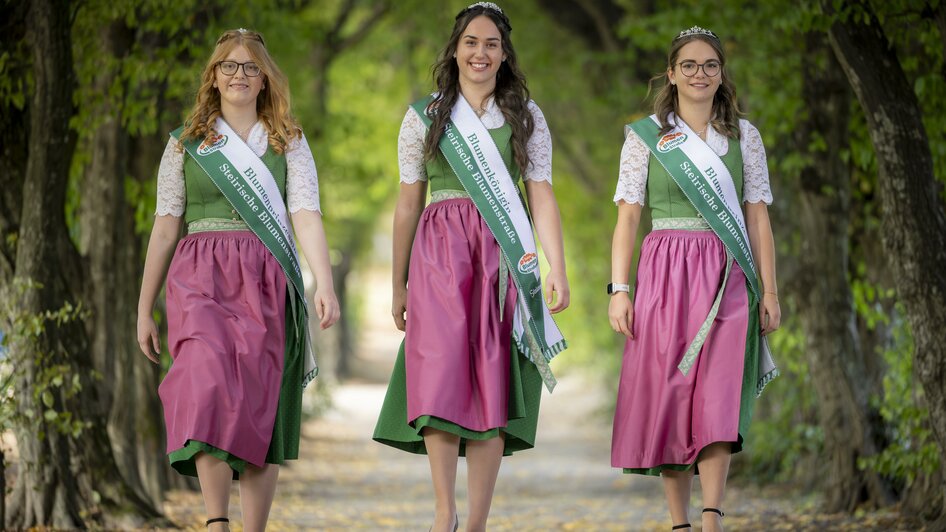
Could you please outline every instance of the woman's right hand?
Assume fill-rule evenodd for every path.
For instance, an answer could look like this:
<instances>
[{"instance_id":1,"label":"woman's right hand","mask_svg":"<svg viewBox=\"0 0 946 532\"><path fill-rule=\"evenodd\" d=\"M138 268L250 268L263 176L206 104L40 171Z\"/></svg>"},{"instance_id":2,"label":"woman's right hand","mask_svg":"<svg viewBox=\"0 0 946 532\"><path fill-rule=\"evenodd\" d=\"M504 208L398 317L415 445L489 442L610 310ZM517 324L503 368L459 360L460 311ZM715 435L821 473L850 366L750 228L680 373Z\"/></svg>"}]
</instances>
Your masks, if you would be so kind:
<instances>
[{"instance_id":1,"label":"woman's right hand","mask_svg":"<svg viewBox=\"0 0 946 532\"><path fill-rule=\"evenodd\" d=\"M137 324L137 339L139 347L144 354L155 364L159 364L160 346L158 332L154 318L152 316L139 313Z\"/></svg>"},{"instance_id":2,"label":"woman's right hand","mask_svg":"<svg viewBox=\"0 0 946 532\"><path fill-rule=\"evenodd\" d=\"M610 324L614 331L622 334L631 339L635 339L633 332L633 306L627 293L623 292L619 292L610 296L611 298L608 311Z\"/></svg>"},{"instance_id":3,"label":"woman's right hand","mask_svg":"<svg viewBox=\"0 0 946 532\"><path fill-rule=\"evenodd\" d=\"M403 288L396 288L393 293L392 306L392 313L397 329L401 331L406 331L406 313L407 287Z\"/></svg>"}]
</instances>

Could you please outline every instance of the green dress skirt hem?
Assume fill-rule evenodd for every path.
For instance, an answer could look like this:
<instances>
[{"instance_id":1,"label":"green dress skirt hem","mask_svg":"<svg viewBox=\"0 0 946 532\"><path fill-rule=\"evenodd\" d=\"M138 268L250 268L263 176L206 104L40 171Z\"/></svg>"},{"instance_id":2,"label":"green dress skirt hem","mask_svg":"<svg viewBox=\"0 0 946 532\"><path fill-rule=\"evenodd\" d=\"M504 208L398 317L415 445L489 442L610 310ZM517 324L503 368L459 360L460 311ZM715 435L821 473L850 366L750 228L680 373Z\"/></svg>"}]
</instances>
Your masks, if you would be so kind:
<instances>
[{"instance_id":1,"label":"green dress skirt hem","mask_svg":"<svg viewBox=\"0 0 946 532\"><path fill-rule=\"evenodd\" d=\"M416 454L427 454L421 431L426 427L451 433L460 437L460 456L465 456L466 442L470 440L480 441L504 435L504 457L534 447L535 438L541 394L542 380L537 368L520 353L513 342L511 348L510 379L507 424L503 427L497 427L484 431L475 431L438 417L423 415L412 421L407 420L407 396L404 346L402 342L373 437L374 441Z\"/></svg>"}]
</instances>

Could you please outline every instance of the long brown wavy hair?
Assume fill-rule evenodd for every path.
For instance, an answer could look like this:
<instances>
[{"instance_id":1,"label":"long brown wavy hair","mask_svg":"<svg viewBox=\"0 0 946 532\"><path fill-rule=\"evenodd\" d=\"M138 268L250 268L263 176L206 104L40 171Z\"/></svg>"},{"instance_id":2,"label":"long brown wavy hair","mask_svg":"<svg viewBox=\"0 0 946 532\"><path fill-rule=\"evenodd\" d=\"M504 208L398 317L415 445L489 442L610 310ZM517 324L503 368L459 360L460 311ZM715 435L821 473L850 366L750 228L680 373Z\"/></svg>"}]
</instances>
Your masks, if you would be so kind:
<instances>
[{"instance_id":1,"label":"long brown wavy hair","mask_svg":"<svg viewBox=\"0 0 946 532\"><path fill-rule=\"evenodd\" d=\"M450 118L451 112L460 94L459 69L454 56L461 36L472 20L480 16L486 16L496 25L500 32L502 49L507 59L501 63L496 76L496 84L493 97L512 129L511 139L515 160L521 172L525 172L530 162L526 148L528 140L534 129L534 119L528 107L530 96L525 77L519 67L516 54L510 39L512 28L506 15L489 7L474 5L458 13L452 33L432 70L438 93L428 109L432 122L425 139L425 158L430 161L438 152L438 142Z\"/></svg>"},{"instance_id":2,"label":"long brown wavy hair","mask_svg":"<svg viewBox=\"0 0 946 532\"><path fill-rule=\"evenodd\" d=\"M711 119L712 127L730 138L738 139L740 137L739 118L742 114L738 106L735 87L727 73L725 56L720 40L714 36L702 34L695 34L675 38L671 45L668 55L668 70L675 68L680 50L688 43L699 40L708 44L715 50L720 62L720 84L714 96ZM670 112L679 117L679 107L677 87L671 83L666 71L654 76L651 80L651 87L662 79L664 83L655 97L654 110L661 124L660 135L668 133L674 127L669 121Z\"/></svg>"},{"instance_id":3,"label":"long brown wavy hair","mask_svg":"<svg viewBox=\"0 0 946 532\"><path fill-rule=\"evenodd\" d=\"M253 61L260 67L264 85L257 97L257 114L269 133L269 143L276 153L284 153L291 140L298 138L301 134L301 129L290 111L290 96L287 78L278 67L266 49L262 36L257 32L241 29L225 31L217 41L215 49L203 70L195 104L192 111L185 124L181 140L202 139L211 134L218 133L212 128L217 118L221 116L221 99L219 90L213 86L216 68L219 62L225 60L232 50L242 45L248 52Z\"/></svg>"}]
</instances>

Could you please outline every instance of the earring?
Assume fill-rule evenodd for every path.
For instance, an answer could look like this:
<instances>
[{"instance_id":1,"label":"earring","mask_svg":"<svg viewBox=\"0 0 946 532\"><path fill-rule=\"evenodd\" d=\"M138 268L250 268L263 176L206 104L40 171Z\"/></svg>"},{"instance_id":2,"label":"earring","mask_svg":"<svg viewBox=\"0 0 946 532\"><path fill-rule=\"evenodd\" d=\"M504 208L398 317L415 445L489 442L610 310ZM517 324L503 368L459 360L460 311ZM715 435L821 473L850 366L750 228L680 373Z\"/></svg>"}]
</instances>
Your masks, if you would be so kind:
<instances>
[{"instance_id":1,"label":"earring","mask_svg":"<svg viewBox=\"0 0 946 532\"><path fill-rule=\"evenodd\" d=\"M671 80L671 85L676 85L676 84L675 80Z\"/></svg>"},{"instance_id":2,"label":"earring","mask_svg":"<svg viewBox=\"0 0 946 532\"><path fill-rule=\"evenodd\" d=\"M213 88L217 88L217 82L213 82Z\"/></svg>"}]
</instances>

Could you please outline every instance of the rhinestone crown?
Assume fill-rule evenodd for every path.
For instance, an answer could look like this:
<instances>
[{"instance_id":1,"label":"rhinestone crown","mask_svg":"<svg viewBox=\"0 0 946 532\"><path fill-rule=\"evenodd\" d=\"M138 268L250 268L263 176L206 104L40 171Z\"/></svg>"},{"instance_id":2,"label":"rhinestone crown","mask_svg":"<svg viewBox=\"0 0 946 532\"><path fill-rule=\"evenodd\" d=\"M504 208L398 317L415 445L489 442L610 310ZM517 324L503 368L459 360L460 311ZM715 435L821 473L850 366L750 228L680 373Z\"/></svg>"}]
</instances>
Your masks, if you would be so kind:
<instances>
[{"instance_id":1,"label":"rhinestone crown","mask_svg":"<svg viewBox=\"0 0 946 532\"><path fill-rule=\"evenodd\" d=\"M718 40L718 36L710 30L697 26L693 26L686 30L682 31L676 36L674 40L682 38L693 35L706 35Z\"/></svg>"},{"instance_id":2,"label":"rhinestone crown","mask_svg":"<svg viewBox=\"0 0 946 532\"><path fill-rule=\"evenodd\" d=\"M477 2L468 6L465 11L477 7L482 7L488 9L493 10L503 15L502 9L496 4L492 2Z\"/></svg>"}]
</instances>

